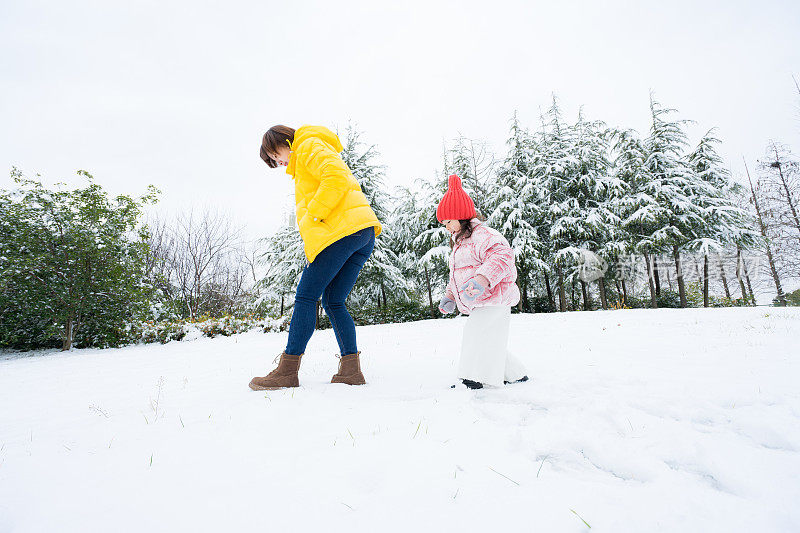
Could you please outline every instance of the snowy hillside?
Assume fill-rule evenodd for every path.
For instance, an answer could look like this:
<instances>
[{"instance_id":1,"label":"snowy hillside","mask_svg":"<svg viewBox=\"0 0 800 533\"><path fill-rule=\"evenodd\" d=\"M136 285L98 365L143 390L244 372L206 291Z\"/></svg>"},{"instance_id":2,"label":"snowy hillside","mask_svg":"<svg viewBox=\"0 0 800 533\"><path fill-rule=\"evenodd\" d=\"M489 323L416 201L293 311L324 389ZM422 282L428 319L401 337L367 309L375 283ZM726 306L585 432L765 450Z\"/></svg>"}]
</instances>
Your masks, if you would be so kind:
<instances>
[{"instance_id":1,"label":"snowy hillside","mask_svg":"<svg viewBox=\"0 0 800 533\"><path fill-rule=\"evenodd\" d=\"M358 328L368 386L353 388L328 383L337 365L332 331L317 332L301 366L301 389L254 393L247 386L252 376L264 374L283 347L287 334L248 333L241 336L110 350L83 350L34 356L5 356L0 362L0 532L203 531L520 531L569 532L595 532L772 532L800 530L800 352L800 309L746 309L637 310L513 316L511 345L530 370L532 381L499 389L451 389L463 319Z\"/></svg>"}]
</instances>

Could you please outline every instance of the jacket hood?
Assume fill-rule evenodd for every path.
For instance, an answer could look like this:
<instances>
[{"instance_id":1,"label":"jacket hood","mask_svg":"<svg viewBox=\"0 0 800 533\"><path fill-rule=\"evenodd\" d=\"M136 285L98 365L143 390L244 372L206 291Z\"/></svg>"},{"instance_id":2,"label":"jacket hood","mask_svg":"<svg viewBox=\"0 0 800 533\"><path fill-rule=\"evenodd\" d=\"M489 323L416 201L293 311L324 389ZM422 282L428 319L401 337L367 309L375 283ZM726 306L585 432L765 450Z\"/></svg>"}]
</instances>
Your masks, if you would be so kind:
<instances>
[{"instance_id":1,"label":"jacket hood","mask_svg":"<svg viewBox=\"0 0 800 533\"><path fill-rule=\"evenodd\" d=\"M297 129L294 136L293 146L298 146L304 141L311 138L317 138L328 144L338 153L344 149L338 136L325 126L317 126L305 125Z\"/></svg>"}]
</instances>

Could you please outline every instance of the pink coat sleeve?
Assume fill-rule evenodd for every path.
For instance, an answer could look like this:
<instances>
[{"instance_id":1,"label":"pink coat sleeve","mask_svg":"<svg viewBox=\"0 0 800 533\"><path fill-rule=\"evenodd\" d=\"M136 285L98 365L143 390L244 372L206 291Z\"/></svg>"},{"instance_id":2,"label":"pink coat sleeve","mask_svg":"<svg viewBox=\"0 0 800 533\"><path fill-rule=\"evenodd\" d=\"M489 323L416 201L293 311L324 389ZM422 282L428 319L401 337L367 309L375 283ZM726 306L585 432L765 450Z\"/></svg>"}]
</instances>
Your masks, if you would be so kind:
<instances>
[{"instance_id":1,"label":"pink coat sleeve","mask_svg":"<svg viewBox=\"0 0 800 533\"><path fill-rule=\"evenodd\" d=\"M477 259L482 263L475 273L475 275L484 275L489 282L489 289L494 288L498 284L502 282L516 282L517 274L515 263L514 251L502 235L497 235L487 232L484 239L479 242L475 249Z\"/></svg>"},{"instance_id":2,"label":"pink coat sleeve","mask_svg":"<svg viewBox=\"0 0 800 533\"><path fill-rule=\"evenodd\" d=\"M453 276L449 276L449 278L445 293L445 296L455 301L455 296L454 296L456 289L453 284L452 277Z\"/></svg>"}]
</instances>

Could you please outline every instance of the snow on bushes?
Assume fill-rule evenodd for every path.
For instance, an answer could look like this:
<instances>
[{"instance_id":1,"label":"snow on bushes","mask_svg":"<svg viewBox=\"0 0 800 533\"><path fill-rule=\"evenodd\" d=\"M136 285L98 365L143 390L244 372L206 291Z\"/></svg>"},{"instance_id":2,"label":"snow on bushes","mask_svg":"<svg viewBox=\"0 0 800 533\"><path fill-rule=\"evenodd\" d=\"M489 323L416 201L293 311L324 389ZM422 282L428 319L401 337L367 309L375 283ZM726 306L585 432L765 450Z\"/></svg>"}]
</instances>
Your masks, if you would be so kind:
<instances>
[{"instance_id":1,"label":"snow on bushes","mask_svg":"<svg viewBox=\"0 0 800 533\"><path fill-rule=\"evenodd\" d=\"M261 318L248 316L244 317L225 316L220 318L204 318L199 321L177 320L148 321L130 329L130 342L135 343L159 343L163 344L173 341L190 340L203 336L211 338L218 336L229 336L257 329L265 333L287 331L291 317L287 316L274 318L270 317Z\"/></svg>"}]
</instances>

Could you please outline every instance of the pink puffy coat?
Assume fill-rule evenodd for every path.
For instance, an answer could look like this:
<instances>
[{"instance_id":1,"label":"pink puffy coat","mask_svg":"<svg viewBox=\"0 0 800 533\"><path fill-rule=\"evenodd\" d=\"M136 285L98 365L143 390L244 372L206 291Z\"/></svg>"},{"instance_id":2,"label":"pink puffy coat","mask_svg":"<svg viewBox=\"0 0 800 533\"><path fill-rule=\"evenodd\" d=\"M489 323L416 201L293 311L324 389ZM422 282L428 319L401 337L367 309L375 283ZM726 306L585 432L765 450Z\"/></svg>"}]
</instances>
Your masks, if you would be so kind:
<instances>
[{"instance_id":1,"label":"pink puffy coat","mask_svg":"<svg viewBox=\"0 0 800 533\"><path fill-rule=\"evenodd\" d=\"M506 239L497 231L486 226L477 219L471 219L474 229L471 236L456 243L449 258L450 276L446 292L447 296L455 301L461 314L469 314L473 308L488 306L514 306L520 301L520 291L516 284L517 274L513 250ZM477 275L484 275L490 283L485 292L473 302L467 302L460 293L461 286Z\"/></svg>"}]
</instances>

